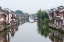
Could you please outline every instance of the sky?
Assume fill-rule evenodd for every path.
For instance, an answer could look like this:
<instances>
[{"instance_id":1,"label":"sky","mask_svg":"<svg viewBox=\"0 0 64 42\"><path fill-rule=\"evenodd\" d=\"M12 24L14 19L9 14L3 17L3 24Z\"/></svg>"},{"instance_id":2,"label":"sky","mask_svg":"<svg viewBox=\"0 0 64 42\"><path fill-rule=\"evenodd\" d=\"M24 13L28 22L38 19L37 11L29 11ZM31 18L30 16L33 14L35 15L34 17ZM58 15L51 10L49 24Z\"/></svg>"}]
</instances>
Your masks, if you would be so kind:
<instances>
[{"instance_id":1,"label":"sky","mask_svg":"<svg viewBox=\"0 0 64 42\"><path fill-rule=\"evenodd\" d=\"M38 12L37 11L40 9L43 10L47 10L52 8L56 8L58 6L63 5L64 7L64 0L0 0L0 6L3 8L9 8L9 9L14 11L17 10L21 10L25 13L33 14Z\"/></svg>"}]
</instances>

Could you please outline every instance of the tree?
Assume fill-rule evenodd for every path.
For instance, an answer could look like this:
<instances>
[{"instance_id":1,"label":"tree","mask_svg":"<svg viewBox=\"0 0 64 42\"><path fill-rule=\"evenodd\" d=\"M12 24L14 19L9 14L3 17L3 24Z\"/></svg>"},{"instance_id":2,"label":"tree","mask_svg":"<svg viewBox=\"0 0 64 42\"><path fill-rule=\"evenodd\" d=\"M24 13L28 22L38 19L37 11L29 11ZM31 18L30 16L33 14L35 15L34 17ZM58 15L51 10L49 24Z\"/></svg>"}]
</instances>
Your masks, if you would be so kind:
<instances>
[{"instance_id":1,"label":"tree","mask_svg":"<svg viewBox=\"0 0 64 42\"><path fill-rule=\"evenodd\" d=\"M45 18L48 18L49 19L48 15L45 10L41 11L41 9L37 12L38 20L40 20L40 19L44 21Z\"/></svg>"},{"instance_id":2,"label":"tree","mask_svg":"<svg viewBox=\"0 0 64 42\"><path fill-rule=\"evenodd\" d=\"M19 10L16 10L15 13L19 14L23 14L23 11Z\"/></svg>"},{"instance_id":3,"label":"tree","mask_svg":"<svg viewBox=\"0 0 64 42\"><path fill-rule=\"evenodd\" d=\"M44 20L44 24L46 27L47 28L49 26L50 20L46 18Z\"/></svg>"},{"instance_id":4,"label":"tree","mask_svg":"<svg viewBox=\"0 0 64 42\"><path fill-rule=\"evenodd\" d=\"M39 18L40 20L41 12L41 8L37 13L38 20Z\"/></svg>"},{"instance_id":5,"label":"tree","mask_svg":"<svg viewBox=\"0 0 64 42\"><path fill-rule=\"evenodd\" d=\"M44 20L45 18L49 18L47 13L45 12L47 11L41 11L41 19Z\"/></svg>"},{"instance_id":6,"label":"tree","mask_svg":"<svg viewBox=\"0 0 64 42\"><path fill-rule=\"evenodd\" d=\"M48 27L49 25L50 19L49 21L48 13L47 15L46 11L42 10L44 11L39 10L37 13L38 22L37 26L38 24L38 33L42 35L43 36L47 37L47 36L49 33L50 32ZM46 28L44 27L43 26L46 26ZM43 24L44 25L42 25L42 24Z\"/></svg>"},{"instance_id":7,"label":"tree","mask_svg":"<svg viewBox=\"0 0 64 42\"><path fill-rule=\"evenodd\" d=\"M28 16L30 15L27 13L23 13L23 15Z\"/></svg>"},{"instance_id":8,"label":"tree","mask_svg":"<svg viewBox=\"0 0 64 42\"><path fill-rule=\"evenodd\" d=\"M38 22L38 26L40 29L40 19L41 9L35 14L37 14Z\"/></svg>"}]
</instances>

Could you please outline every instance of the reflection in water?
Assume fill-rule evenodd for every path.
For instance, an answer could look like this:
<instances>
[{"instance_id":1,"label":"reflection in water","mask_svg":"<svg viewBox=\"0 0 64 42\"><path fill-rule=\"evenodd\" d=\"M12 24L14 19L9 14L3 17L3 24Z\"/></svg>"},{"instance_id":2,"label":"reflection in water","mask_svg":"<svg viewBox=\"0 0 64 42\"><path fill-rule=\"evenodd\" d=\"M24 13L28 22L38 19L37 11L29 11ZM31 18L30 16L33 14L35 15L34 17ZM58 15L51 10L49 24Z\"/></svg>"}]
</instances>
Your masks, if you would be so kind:
<instances>
[{"instance_id":1,"label":"reflection in water","mask_svg":"<svg viewBox=\"0 0 64 42\"><path fill-rule=\"evenodd\" d=\"M64 34L63 34L57 30L50 29L49 27L47 28L43 28L43 24L42 27L40 23L38 26L39 28L38 29L38 33L47 38L48 35L49 37L49 39L53 42L64 42ZM49 42L49 41L48 40L48 42Z\"/></svg>"},{"instance_id":2,"label":"reflection in water","mask_svg":"<svg viewBox=\"0 0 64 42\"><path fill-rule=\"evenodd\" d=\"M18 30L18 26L14 26L12 27L6 31L0 32L0 42L10 42L10 40L13 36L14 37L15 32Z\"/></svg>"},{"instance_id":3,"label":"reflection in water","mask_svg":"<svg viewBox=\"0 0 64 42\"><path fill-rule=\"evenodd\" d=\"M34 19L31 19L29 16L29 22L34 22Z\"/></svg>"},{"instance_id":4,"label":"reflection in water","mask_svg":"<svg viewBox=\"0 0 64 42\"><path fill-rule=\"evenodd\" d=\"M47 37L49 35L50 31L48 28L43 28L41 27L37 29L39 34L40 34L45 37Z\"/></svg>"},{"instance_id":5,"label":"reflection in water","mask_svg":"<svg viewBox=\"0 0 64 42\"><path fill-rule=\"evenodd\" d=\"M52 31L49 36L50 39L54 42L64 42L64 35L60 33L57 31Z\"/></svg>"},{"instance_id":6,"label":"reflection in water","mask_svg":"<svg viewBox=\"0 0 64 42\"><path fill-rule=\"evenodd\" d=\"M64 42L64 34L60 33L59 31L56 30L53 30L48 27L48 28L45 28L45 27L43 28L42 23L39 23L37 28L37 23L33 23L32 25L31 23L26 23L27 24L21 25L22 24L26 22L24 22L25 20L24 21L22 20L22 23L20 23L19 31L18 31L18 25L14 26L9 29L8 29L6 31L0 32L0 42L11 42L11 41L14 42L14 41L16 42L19 41L19 42L23 42L24 41L24 42L27 42L28 41L28 42L45 42L46 41L46 42ZM15 35L16 31L18 31L17 34ZM14 38L12 41L11 38ZM36 31L36 29L38 30ZM15 39L14 36L15 36ZM29 38L27 39L27 38ZM38 32L37 31L38 31ZM40 34L40 35L39 35ZM49 40L50 39L50 40Z\"/></svg>"},{"instance_id":7,"label":"reflection in water","mask_svg":"<svg viewBox=\"0 0 64 42\"><path fill-rule=\"evenodd\" d=\"M28 20L24 19L22 19L19 25L14 25L16 26L11 27L8 29L2 32L0 32L0 42L10 42L11 38L13 38L15 34L16 31L18 31L18 26L24 24L26 22L28 22Z\"/></svg>"}]
</instances>

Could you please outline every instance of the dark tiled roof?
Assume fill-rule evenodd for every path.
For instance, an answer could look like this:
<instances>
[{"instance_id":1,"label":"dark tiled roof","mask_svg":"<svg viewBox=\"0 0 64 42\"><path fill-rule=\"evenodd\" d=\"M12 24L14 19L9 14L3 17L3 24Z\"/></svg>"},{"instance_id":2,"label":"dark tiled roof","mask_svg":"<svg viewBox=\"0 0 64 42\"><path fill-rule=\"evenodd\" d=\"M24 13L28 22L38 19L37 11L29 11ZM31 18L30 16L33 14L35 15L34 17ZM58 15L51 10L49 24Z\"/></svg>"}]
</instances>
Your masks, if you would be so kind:
<instances>
[{"instance_id":1,"label":"dark tiled roof","mask_svg":"<svg viewBox=\"0 0 64 42\"><path fill-rule=\"evenodd\" d=\"M64 7L60 7L58 8L54 11L50 11L49 13L53 13L57 11L62 11L60 10L64 9ZM53 10L54 10L54 9L53 8Z\"/></svg>"},{"instance_id":2,"label":"dark tiled roof","mask_svg":"<svg viewBox=\"0 0 64 42\"><path fill-rule=\"evenodd\" d=\"M54 8L53 10L48 13L53 13L57 10L54 11Z\"/></svg>"},{"instance_id":3,"label":"dark tiled roof","mask_svg":"<svg viewBox=\"0 0 64 42\"><path fill-rule=\"evenodd\" d=\"M54 13L54 11L50 11L50 13Z\"/></svg>"},{"instance_id":4,"label":"dark tiled roof","mask_svg":"<svg viewBox=\"0 0 64 42\"><path fill-rule=\"evenodd\" d=\"M57 11L61 11L60 10L64 9L64 7L59 9L55 10Z\"/></svg>"}]
</instances>

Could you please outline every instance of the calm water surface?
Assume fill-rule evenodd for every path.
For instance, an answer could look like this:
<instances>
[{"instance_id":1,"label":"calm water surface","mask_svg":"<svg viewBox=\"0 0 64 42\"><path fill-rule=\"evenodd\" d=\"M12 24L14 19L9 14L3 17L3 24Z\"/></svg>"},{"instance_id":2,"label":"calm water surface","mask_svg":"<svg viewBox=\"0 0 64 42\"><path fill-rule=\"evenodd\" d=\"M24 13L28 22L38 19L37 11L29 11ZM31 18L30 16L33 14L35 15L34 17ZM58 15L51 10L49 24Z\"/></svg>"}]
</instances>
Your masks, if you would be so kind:
<instances>
[{"instance_id":1,"label":"calm water surface","mask_svg":"<svg viewBox=\"0 0 64 42\"><path fill-rule=\"evenodd\" d=\"M51 42L51 41L48 36L46 39L46 37L42 36L37 32L37 27L38 29L36 21L35 23L31 23L27 22L28 23L24 23L24 24L19 26L18 29L18 30L15 34L13 38L11 38L10 42Z\"/></svg>"},{"instance_id":2,"label":"calm water surface","mask_svg":"<svg viewBox=\"0 0 64 42\"><path fill-rule=\"evenodd\" d=\"M11 27L9 28L11 29L8 29L2 32L0 32L0 42L64 42L64 33L61 33L57 30L50 29L48 28L44 28L37 26L37 23L35 22L33 23L34 20L31 20L30 18L30 22L24 22L26 21L20 22L20 23L19 27L18 25ZM38 29L38 27L39 27L39 28Z\"/></svg>"}]
</instances>

